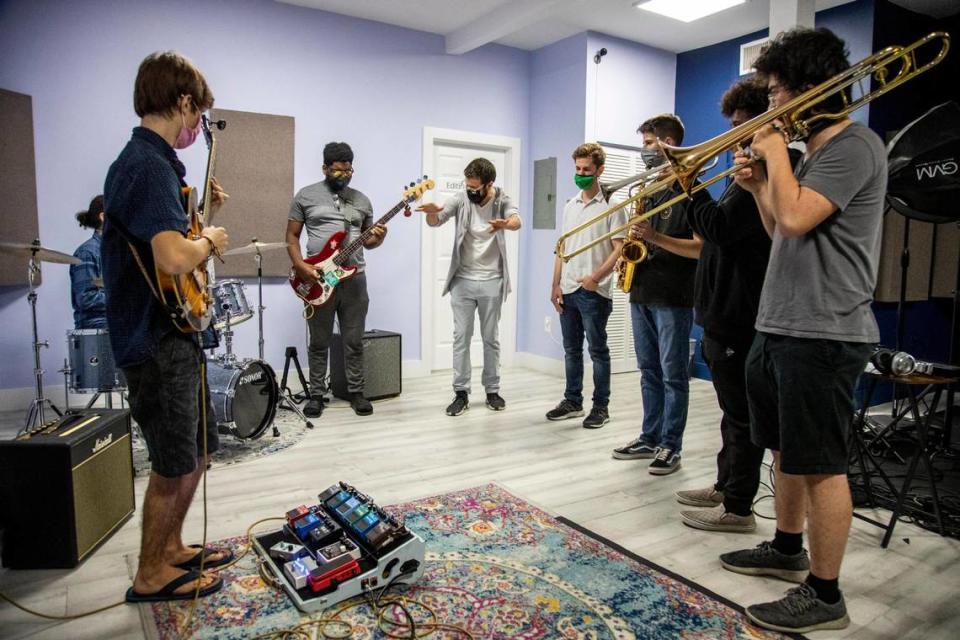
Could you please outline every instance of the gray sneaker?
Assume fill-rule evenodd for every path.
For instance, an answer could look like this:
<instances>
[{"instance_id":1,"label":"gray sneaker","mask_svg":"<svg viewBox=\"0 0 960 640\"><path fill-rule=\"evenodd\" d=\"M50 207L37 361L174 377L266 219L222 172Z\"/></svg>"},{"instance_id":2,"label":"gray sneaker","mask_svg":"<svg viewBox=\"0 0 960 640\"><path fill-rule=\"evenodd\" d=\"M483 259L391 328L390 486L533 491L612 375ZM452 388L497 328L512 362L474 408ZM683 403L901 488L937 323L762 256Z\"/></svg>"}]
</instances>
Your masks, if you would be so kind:
<instances>
[{"instance_id":1,"label":"gray sneaker","mask_svg":"<svg viewBox=\"0 0 960 640\"><path fill-rule=\"evenodd\" d=\"M733 513L727 512L722 504L712 508L693 511L681 511L681 518L684 524L691 527L707 531L746 533L753 532L756 528L756 520L752 513L748 516L741 516Z\"/></svg>"},{"instance_id":2,"label":"gray sneaker","mask_svg":"<svg viewBox=\"0 0 960 640\"><path fill-rule=\"evenodd\" d=\"M722 504L724 499L724 493L715 489L713 485L705 489L693 490L684 490L675 492L676 499L681 504L698 507L713 507Z\"/></svg>"},{"instance_id":3,"label":"gray sneaker","mask_svg":"<svg viewBox=\"0 0 960 640\"><path fill-rule=\"evenodd\" d=\"M805 580L809 572L809 557L805 548L797 555L785 555L774 549L770 541L763 541L755 548L720 554L721 565L726 569L738 573L748 575L770 575L790 582L801 583Z\"/></svg>"},{"instance_id":4,"label":"gray sneaker","mask_svg":"<svg viewBox=\"0 0 960 640\"><path fill-rule=\"evenodd\" d=\"M850 623L842 593L838 602L832 605L818 599L813 588L804 583L787 591L785 597L779 600L747 607L746 614L751 622L765 628L788 633L805 633L818 630L836 630L845 629Z\"/></svg>"}]
</instances>

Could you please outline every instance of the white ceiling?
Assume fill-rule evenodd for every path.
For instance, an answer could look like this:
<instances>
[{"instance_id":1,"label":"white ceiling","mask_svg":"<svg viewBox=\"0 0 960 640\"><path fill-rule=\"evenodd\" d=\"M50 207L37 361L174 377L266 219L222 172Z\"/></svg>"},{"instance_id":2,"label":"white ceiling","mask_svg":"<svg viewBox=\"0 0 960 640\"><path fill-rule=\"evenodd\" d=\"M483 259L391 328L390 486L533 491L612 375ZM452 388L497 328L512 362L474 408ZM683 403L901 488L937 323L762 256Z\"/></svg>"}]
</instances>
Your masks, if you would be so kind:
<instances>
[{"instance_id":1,"label":"white ceiling","mask_svg":"<svg viewBox=\"0 0 960 640\"><path fill-rule=\"evenodd\" d=\"M673 52L682 52L724 41L766 28L769 23L770 3L784 0L750 0L745 4L690 23L685 23L635 9L631 0L276 0L282 2L424 31L446 36L447 52L462 53L490 42L531 50L539 48L574 34L589 30L623 38ZM940 17L957 12L958 0L892 0L901 6ZM817 11L848 3L855 0L814 0Z\"/></svg>"}]
</instances>

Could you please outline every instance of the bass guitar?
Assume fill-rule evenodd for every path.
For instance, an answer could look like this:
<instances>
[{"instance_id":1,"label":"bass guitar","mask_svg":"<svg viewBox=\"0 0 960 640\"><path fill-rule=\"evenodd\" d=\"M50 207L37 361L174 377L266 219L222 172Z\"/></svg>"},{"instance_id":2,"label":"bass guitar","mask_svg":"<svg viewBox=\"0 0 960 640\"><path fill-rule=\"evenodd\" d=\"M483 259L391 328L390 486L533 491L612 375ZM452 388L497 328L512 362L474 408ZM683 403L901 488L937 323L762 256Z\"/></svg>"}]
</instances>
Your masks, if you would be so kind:
<instances>
[{"instance_id":1,"label":"bass guitar","mask_svg":"<svg viewBox=\"0 0 960 640\"><path fill-rule=\"evenodd\" d=\"M313 266L317 274L317 281L306 281L300 278L295 269L291 269L289 277L290 284L296 294L306 303L318 307L328 302L341 281L350 277L356 272L356 267L347 265L350 256L363 245L364 241L369 237L374 226L386 223L399 212L407 209L409 204L421 198L423 193L434 188L434 181L425 177L418 183L412 183L404 192L401 200L370 227L344 248L342 244L347 232L339 231L333 234L319 253L305 259L307 263ZM408 210L405 215L411 215Z\"/></svg>"},{"instance_id":2,"label":"bass guitar","mask_svg":"<svg viewBox=\"0 0 960 640\"><path fill-rule=\"evenodd\" d=\"M168 310L175 326L183 333L203 332L209 325L212 317L212 297L209 290L209 276L205 260L189 272L182 274L167 274L155 266L158 297ZM200 239L203 228L209 224L212 192L211 185L215 168L217 144L210 125L222 130L227 124L222 120L212 122L202 113L201 124L208 151L208 159L203 188L203 203L198 207L197 188L184 187L182 193L189 226L187 238L191 240ZM219 256L219 251L215 251L215 255Z\"/></svg>"}]
</instances>

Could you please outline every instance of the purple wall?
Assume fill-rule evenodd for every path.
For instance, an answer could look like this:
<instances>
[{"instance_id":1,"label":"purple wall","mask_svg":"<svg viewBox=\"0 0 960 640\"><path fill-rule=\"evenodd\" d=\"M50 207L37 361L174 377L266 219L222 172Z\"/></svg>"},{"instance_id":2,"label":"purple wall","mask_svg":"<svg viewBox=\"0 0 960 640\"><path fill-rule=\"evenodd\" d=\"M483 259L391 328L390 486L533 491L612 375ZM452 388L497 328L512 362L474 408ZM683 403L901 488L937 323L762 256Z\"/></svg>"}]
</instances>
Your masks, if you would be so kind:
<instances>
[{"instance_id":1,"label":"purple wall","mask_svg":"<svg viewBox=\"0 0 960 640\"><path fill-rule=\"evenodd\" d=\"M401 185L417 177L421 170L423 126L434 126L520 137L525 151L529 147L530 53L492 44L462 56L447 56L440 36L263 0L166 0L162 2L97 0L88 2L0 2L0 40L5 44L0 66L0 87L33 96L41 241L48 246L70 252L88 236L71 217L102 189L106 170L138 123L131 105L132 87L138 64L148 52L173 48L193 58L213 87L218 107L296 117L295 184L297 189L319 179L322 145L332 139L349 141L357 154L354 185L368 194L379 212L396 203ZM367 326L402 332L404 359L419 359L419 218L394 220L385 246L368 254L371 306ZM24 288L0 289L0 361L0 389L32 385L29 313ZM54 373L65 357L65 330L72 328L67 267L46 264L39 302L41 339L49 339L52 347L43 353L47 384L58 383ZM298 303L283 280L265 286L267 361L282 366L284 346L297 345L305 366L304 328ZM236 327L240 356L256 355L256 322ZM190 182L201 181L206 154L200 144L184 155ZM521 171L521 207L529 209L530 172ZM248 281L247 296L254 305L255 281Z\"/></svg>"},{"instance_id":2,"label":"purple wall","mask_svg":"<svg viewBox=\"0 0 960 640\"><path fill-rule=\"evenodd\" d=\"M560 331L555 311L549 301L554 261L553 249L560 232L562 205L577 192L572 180L571 152L583 141L587 53L587 34L583 33L565 39L533 52L531 62L530 87L530 162L552 156L557 158L557 230L535 230L530 222L521 234L519 277L520 281L518 307L518 351L562 359L563 350L544 332L544 316L553 318L553 335L559 341Z\"/></svg>"},{"instance_id":3,"label":"purple wall","mask_svg":"<svg viewBox=\"0 0 960 640\"><path fill-rule=\"evenodd\" d=\"M587 46L588 62L586 138L623 146L640 146L640 138L636 131L641 122L654 115L673 111L678 57L673 53L606 35L590 32ZM603 47L608 51L599 65L593 62L594 53Z\"/></svg>"}]
</instances>

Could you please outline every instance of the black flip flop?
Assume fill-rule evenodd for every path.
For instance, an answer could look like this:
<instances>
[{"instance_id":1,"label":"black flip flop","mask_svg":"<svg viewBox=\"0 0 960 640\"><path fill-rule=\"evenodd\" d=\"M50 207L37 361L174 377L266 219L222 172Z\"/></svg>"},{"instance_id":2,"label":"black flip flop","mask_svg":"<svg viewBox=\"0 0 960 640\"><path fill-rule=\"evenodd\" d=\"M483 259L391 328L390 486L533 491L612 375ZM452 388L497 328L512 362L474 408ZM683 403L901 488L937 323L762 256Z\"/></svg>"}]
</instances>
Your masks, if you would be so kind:
<instances>
[{"instance_id":1,"label":"black flip flop","mask_svg":"<svg viewBox=\"0 0 960 640\"><path fill-rule=\"evenodd\" d=\"M193 582L201 578L201 574L197 571L189 571L171 581L155 593L143 594L134 591L133 587L128 588L125 597L126 603L143 603L188 600L193 600L196 590L192 589L184 593L176 593L175 590L186 584ZM223 587L223 579L218 577L216 581L209 585L200 589L197 597L204 597L217 592Z\"/></svg>"},{"instance_id":2,"label":"black flip flop","mask_svg":"<svg viewBox=\"0 0 960 640\"><path fill-rule=\"evenodd\" d=\"M213 569L229 563L234 559L234 553L229 549L214 549L206 548L197 552L197 554L185 562L175 565L178 568L189 570L200 568L201 557L207 558L203 564L203 569ZM208 557L218 553L227 554L217 560L212 560ZM192 548L201 549L201 545L188 545Z\"/></svg>"}]
</instances>

